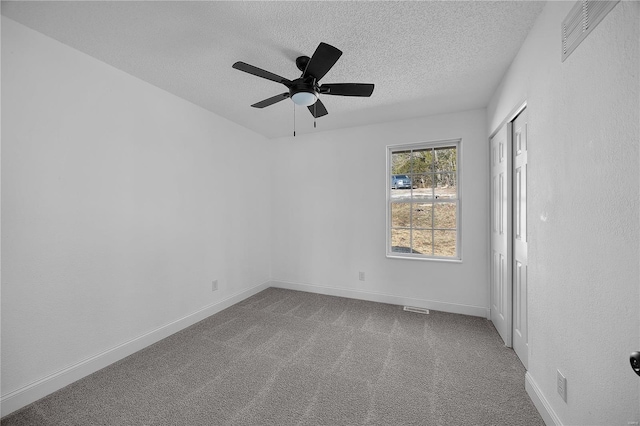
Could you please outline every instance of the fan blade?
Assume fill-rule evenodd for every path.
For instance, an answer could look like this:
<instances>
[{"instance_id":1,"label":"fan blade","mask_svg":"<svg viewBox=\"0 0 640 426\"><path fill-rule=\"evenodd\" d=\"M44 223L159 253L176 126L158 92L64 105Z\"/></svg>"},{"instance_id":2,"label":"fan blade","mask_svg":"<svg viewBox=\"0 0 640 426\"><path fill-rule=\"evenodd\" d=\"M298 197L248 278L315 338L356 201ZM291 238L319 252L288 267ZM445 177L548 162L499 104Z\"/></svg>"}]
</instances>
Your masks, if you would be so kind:
<instances>
[{"instance_id":1,"label":"fan blade","mask_svg":"<svg viewBox=\"0 0 640 426\"><path fill-rule=\"evenodd\" d=\"M318 81L333 67L342 54L342 51L328 44L321 42L307 64L307 67L303 74L303 77L312 76Z\"/></svg>"},{"instance_id":2,"label":"fan blade","mask_svg":"<svg viewBox=\"0 0 640 426\"><path fill-rule=\"evenodd\" d=\"M259 108L263 108L274 104L290 97L290 94L287 92L280 94L251 105L252 107Z\"/></svg>"},{"instance_id":3,"label":"fan blade","mask_svg":"<svg viewBox=\"0 0 640 426\"><path fill-rule=\"evenodd\" d=\"M308 106L308 108L312 115L316 118L318 118L324 116L328 114L328 112L322 102L318 99L315 104Z\"/></svg>"},{"instance_id":4,"label":"fan blade","mask_svg":"<svg viewBox=\"0 0 640 426\"><path fill-rule=\"evenodd\" d=\"M320 93L330 95L349 96L370 97L374 89L374 84L356 83L337 83L335 84L323 84L319 89Z\"/></svg>"},{"instance_id":5,"label":"fan blade","mask_svg":"<svg viewBox=\"0 0 640 426\"><path fill-rule=\"evenodd\" d=\"M243 62L240 61L233 64L232 68L260 77L283 84L288 87L291 85L291 81L283 77Z\"/></svg>"}]
</instances>

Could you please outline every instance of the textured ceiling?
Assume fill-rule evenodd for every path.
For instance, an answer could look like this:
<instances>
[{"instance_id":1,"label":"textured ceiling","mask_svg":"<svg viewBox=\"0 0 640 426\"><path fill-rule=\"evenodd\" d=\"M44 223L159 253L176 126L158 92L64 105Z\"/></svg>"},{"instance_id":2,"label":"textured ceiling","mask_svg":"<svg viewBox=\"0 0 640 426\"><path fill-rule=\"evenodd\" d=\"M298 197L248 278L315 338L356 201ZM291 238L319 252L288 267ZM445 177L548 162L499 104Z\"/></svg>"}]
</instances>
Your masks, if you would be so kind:
<instances>
[{"instance_id":1,"label":"textured ceiling","mask_svg":"<svg viewBox=\"0 0 640 426\"><path fill-rule=\"evenodd\" d=\"M2 1L2 14L126 72L270 138L293 134L293 104L289 99L263 109L250 108L251 104L286 91L285 86L232 69L233 62L243 61L290 79L300 75L294 60L299 55L311 56L320 41L336 46L345 53L320 83L359 82L376 84L372 98L321 96L330 114L318 119L318 129L313 129L313 118L303 106L296 109L297 132L305 133L482 107L486 105L543 6L542 2L507 1L399 2L153 2L92 1L86 2L6 2Z\"/></svg>"}]
</instances>

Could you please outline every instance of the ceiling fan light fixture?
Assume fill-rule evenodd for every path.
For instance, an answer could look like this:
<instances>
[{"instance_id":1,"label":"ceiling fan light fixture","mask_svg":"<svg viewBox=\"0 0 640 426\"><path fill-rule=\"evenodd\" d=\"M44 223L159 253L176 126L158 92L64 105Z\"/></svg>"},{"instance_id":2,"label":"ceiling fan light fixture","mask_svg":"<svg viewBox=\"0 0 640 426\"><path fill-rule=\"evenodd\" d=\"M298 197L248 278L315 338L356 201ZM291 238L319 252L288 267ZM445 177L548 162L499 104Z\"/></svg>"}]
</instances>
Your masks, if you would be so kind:
<instances>
[{"instance_id":1,"label":"ceiling fan light fixture","mask_svg":"<svg viewBox=\"0 0 640 426\"><path fill-rule=\"evenodd\" d=\"M296 66L302 73L301 77L291 80L241 61L235 62L231 67L252 75L282 84L287 87L288 91L271 97L251 105L255 108L264 108L290 98L295 105L306 106L314 119L325 116L329 113L319 98L319 94L328 95L366 97L371 96L374 88L374 84L356 83L336 83L319 85L319 82L335 64L342 54L340 50L326 43L321 42L312 57L301 56L296 59Z\"/></svg>"},{"instance_id":2,"label":"ceiling fan light fixture","mask_svg":"<svg viewBox=\"0 0 640 426\"><path fill-rule=\"evenodd\" d=\"M293 94L291 98L296 105L305 106L310 106L316 103L317 99L318 99L316 94L312 92L301 91Z\"/></svg>"}]
</instances>

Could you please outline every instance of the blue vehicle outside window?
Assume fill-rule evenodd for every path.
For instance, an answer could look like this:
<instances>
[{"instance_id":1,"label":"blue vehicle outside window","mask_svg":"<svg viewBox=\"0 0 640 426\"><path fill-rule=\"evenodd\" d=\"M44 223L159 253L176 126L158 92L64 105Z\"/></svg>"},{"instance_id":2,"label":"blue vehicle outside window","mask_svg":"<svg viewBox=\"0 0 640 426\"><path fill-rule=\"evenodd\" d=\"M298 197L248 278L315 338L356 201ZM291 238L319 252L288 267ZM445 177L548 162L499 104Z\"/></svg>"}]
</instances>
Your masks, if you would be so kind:
<instances>
[{"instance_id":1,"label":"blue vehicle outside window","mask_svg":"<svg viewBox=\"0 0 640 426\"><path fill-rule=\"evenodd\" d=\"M411 179L406 175L393 175L392 177L392 181L391 185L392 189L411 189L412 185Z\"/></svg>"}]
</instances>

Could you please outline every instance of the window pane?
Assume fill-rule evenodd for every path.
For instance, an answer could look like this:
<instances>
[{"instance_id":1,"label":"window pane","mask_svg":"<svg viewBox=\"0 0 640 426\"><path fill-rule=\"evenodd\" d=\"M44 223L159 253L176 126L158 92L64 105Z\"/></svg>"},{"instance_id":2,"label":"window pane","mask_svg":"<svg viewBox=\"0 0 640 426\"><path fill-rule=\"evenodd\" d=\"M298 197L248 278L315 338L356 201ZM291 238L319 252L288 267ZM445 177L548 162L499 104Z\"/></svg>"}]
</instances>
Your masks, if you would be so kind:
<instances>
[{"instance_id":1,"label":"window pane","mask_svg":"<svg viewBox=\"0 0 640 426\"><path fill-rule=\"evenodd\" d=\"M410 227L410 211L411 203L391 203L391 223L393 228L400 227Z\"/></svg>"},{"instance_id":2,"label":"window pane","mask_svg":"<svg viewBox=\"0 0 640 426\"><path fill-rule=\"evenodd\" d=\"M412 253L419 254L432 255L432 230L413 230L413 248Z\"/></svg>"},{"instance_id":3,"label":"window pane","mask_svg":"<svg viewBox=\"0 0 640 426\"><path fill-rule=\"evenodd\" d=\"M413 197L414 201L427 200L432 200L434 197L433 187L434 183L434 174L420 174L418 175L412 175L412 182L414 187L413 192Z\"/></svg>"},{"instance_id":4,"label":"window pane","mask_svg":"<svg viewBox=\"0 0 640 426\"><path fill-rule=\"evenodd\" d=\"M391 229L391 251L398 253L411 253L410 244L410 230L406 229Z\"/></svg>"},{"instance_id":5,"label":"window pane","mask_svg":"<svg viewBox=\"0 0 640 426\"><path fill-rule=\"evenodd\" d=\"M434 255L439 256L445 256L452 257L456 255L456 231L443 231L436 230L434 233Z\"/></svg>"},{"instance_id":6,"label":"window pane","mask_svg":"<svg viewBox=\"0 0 640 426\"><path fill-rule=\"evenodd\" d=\"M408 202L411 200L412 194L411 189L394 189L392 188L390 192L390 196L392 201L394 202L399 201L404 201Z\"/></svg>"},{"instance_id":7,"label":"window pane","mask_svg":"<svg viewBox=\"0 0 640 426\"><path fill-rule=\"evenodd\" d=\"M434 207L434 228L446 228L455 229L457 221L456 218L457 211L457 207L456 203L436 203Z\"/></svg>"},{"instance_id":8,"label":"window pane","mask_svg":"<svg viewBox=\"0 0 640 426\"><path fill-rule=\"evenodd\" d=\"M411 164L410 162L411 158L411 151L399 151L392 154L391 173L392 175L397 174L407 174L411 172L410 168Z\"/></svg>"},{"instance_id":9,"label":"window pane","mask_svg":"<svg viewBox=\"0 0 640 426\"><path fill-rule=\"evenodd\" d=\"M412 189L412 179L410 174L392 174L390 180L390 185L391 189Z\"/></svg>"},{"instance_id":10,"label":"window pane","mask_svg":"<svg viewBox=\"0 0 640 426\"><path fill-rule=\"evenodd\" d=\"M457 181L455 173L440 173L433 175L436 182L435 194L436 198L457 198Z\"/></svg>"},{"instance_id":11,"label":"window pane","mask_svg":"<svg viewBox=\"0 0 640 426\"><path fill-rule=\"evenodd\" d=\"M412 173L416 174L420 174L434 171L433 170L433 149L424 149L422 150L417 150L413 151L412 160Z\"/></svg>"},{"instance_id":12,"label":"window pane","mask_svg":"<svg viewBox=\"0 0 640 426\"><path fill-rule=\"evenodd\" d=\"M413 213L413 228L432 228L432 203L417 203L412 205L414 206Z\"/></svg>"},{"instance_id":13,"label":"window pane","mask_svg":"<svg viewBox=\"0 0 640 426\"><path fill-rule=\"evenodd\" d=\"M412 183L414 188L417 189L432 188L434 185L434 174L415 174L411 176L412 178Z\"/></svg>"},{"instance_id":14,"label":"window pane","mask_svg":"<svg viewBox=\"0 0 640 426\"><path fill-rule=\"evenodd\" d=\"M435 171L457 171L457 159L456 148L449 148L436 148L434 151L434 155Z\"/></svg>"}]
</instances>

